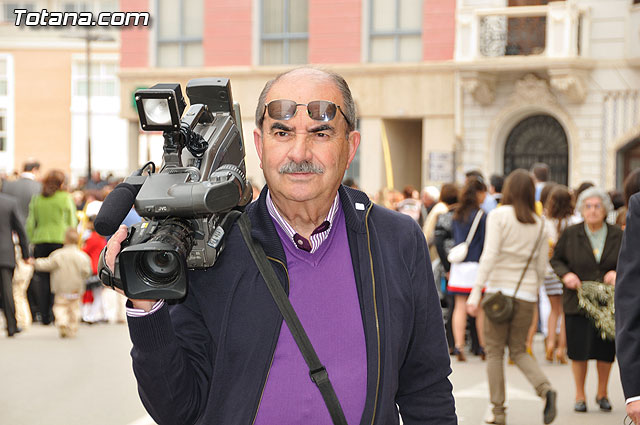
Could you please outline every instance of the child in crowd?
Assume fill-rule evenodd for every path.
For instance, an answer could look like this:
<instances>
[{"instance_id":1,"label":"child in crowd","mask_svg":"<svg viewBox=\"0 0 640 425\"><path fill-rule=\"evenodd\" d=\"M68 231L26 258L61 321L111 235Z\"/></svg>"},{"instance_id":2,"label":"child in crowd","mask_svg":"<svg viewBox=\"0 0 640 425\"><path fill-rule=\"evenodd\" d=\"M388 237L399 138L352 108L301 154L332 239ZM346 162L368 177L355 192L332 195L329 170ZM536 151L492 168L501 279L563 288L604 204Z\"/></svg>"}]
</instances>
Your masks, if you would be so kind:
<instances>
[{"instance_id":1,"label":"child in crowd","mask_svg":"<svg viewBox=\"0 0 640 425\"><path fill-rule=\"evenodd\" d=\"M107 321L105 302L103 298L103 286L97 275L97 269L100 253L107 243L106 239L94 230L94 223L97 213L97 209L87 215L87 219L85 225L85 233L86 239L82 249L91 259L92 271L91 276L87 281L87 286L86 290L91 292L93 301L90 303L85 304L83 312L83 320L90 324Z\"/></svg>"},{"instance_id":2,"label":"child in crowd","mask_svg":"<svg viewBox=\"0 0 640 425\"><path fill-rule=\"evenodd\" d=\"M80 319L80 306L81 296L85 288L85 280L90 276L92 271L90 257L77 247L79 236L75 229L69 227L65 234L64 247L54 250L48 257L32 260L36 271L51 272L51 290L55 295L53 309L55 323L59 330L60 338L74 337L79 327Z\"/></svg>"}]
</instances>

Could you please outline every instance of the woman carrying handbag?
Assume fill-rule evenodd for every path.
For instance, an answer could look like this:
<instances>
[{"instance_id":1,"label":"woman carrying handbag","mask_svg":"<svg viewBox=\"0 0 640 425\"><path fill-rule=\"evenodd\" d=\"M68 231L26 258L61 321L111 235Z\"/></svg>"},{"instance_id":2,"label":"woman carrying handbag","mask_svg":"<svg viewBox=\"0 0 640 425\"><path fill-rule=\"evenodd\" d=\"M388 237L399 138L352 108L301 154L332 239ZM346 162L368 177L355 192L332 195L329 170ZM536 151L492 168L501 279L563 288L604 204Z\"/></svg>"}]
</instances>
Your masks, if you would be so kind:
<instances>
[{"instance_id":1,"label":"woman carrying handbag","mask_svg":"<svg viewBox=\"0 0 640 425\"><path fill-rule=\"evenodd\" d=\"M466 301L476 280L480 257L484 244L486 216L482 211L480 207L486 195L486 185L479 179L472 177L467 180L460 194L458 206L453 214L452 229L455 245L448 254L448 260L451 265L447 287L447 292L454 295L454 306L452 318L452 329L455 346L453 353L461 361L467 361L464 351L467 320ZM482 316L476 320L476 326L481 357L485 359L482 325Z\"/></svg>"},{"instance_id":2,"label":"woman carrying handbag","mask_svg":"<svg viewBox=\"0 0 640 425\"><path fill-rule=\"evenodd\" d=\"M544 278L548 257L548 245L540 242L546 240L543 221L535 214L535 187L532 179L527 171L518 168L507 177L504 188L502 205L491 212L487 220L486 239L475 284L467 302L468 314L477 315L481 294L486 282L487 287L485 295L487 302L483 302L487 309L492 306L491 301L499 298L512 305L512 311L492 321L485 312L484 326L487 358L487 370L493 415L485 422L493 424L506 424L505 406L504 349L508 346L510 356L535 389L538 395L545 400L542 423L550 424L556 416L556 393L534 358L526 353L527 334L536 306L538 290ZM500 307L500 302L492 305Z\"/></svg>"}]
</instances>

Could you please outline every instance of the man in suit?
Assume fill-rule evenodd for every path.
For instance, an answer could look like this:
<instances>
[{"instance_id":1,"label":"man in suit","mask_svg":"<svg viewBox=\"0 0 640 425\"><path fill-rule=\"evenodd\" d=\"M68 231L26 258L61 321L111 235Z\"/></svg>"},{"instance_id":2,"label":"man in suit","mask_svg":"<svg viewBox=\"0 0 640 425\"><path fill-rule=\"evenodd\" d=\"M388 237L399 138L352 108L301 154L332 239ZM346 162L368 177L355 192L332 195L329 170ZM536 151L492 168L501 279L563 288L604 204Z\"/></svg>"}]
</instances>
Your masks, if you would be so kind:
<instances>
[{"instance_id":1,"label":"man in suit","mask_svg":"<svg viewBox=\"0 0 640 425\"><path fill-rule=\"evenodd\" d=\"M626 401L627 413L635 425L640 425L640 258L638 254L640 246L640 193L637 193L630 198L625 231L618 261L615 297L616 340L616 348L622 384Z\"/></svg>"},{"instance_id":2,"label":"man in suit","mask_svg":"<svg viewBox=\"0 0 640 425\"><path fill-rule=\"evenodd\" d=\"M11 196L0 193L0 217L4 217L9 219L0 220L0 290L2 291L3 309L6 319L8 336L11 337L20 330L17 326L15 314L15 308L12 287L13 272L15 267L15 259L14 246L12 232L16 232L19 238L20 244L24 253L28 253L28 242L25 229L19 217L17 201Z\"/></svg>"},{"instance_id":3,"label":"man in suit","mask_svg":"<svg viewBox=\"0 0 640 425\"><path fill-rule=\"evenodd\" d=\"M43 186L37 180L40 168L40 162L33 160L29 160L24 165L23 170L24 170L19 179L12 181L4 181L2 187L2 192L13 196L17 200L20 219L23 225L25 224L28 213L28 209L32 196L41 192Z\"/></svg>"},{"instance_id":4,"label":"man in suit","mask_svg":"<svg viewBox=\"0 0 640 425\"><path fill-rule=\"evenodd\" d=\"M34 195L41 193L42 189L42 185L38 180L40 168L40 163L36 160L30 159L25 162L23 168L23 172L17 180L3 182L2 188L2 192L12 196L17 200L18 206L18 212L21 223L25 225L29 210L29 203ZM35 300L35 296L30 285L30 278L25 281L23 272L14 275L15 279L13 283L17 288L15 302L19 306L29 305L31 313L22 320L22 326L26 327L30 326L32 319L36 319L37 306ZM27 269L31 267L18 258L17 260L23 269ZM26 259L29 255L29 251L22 251L22 257ZM27 276L31 276L33 271L28 271ZM21 311L19 307L17 311Z\"/></svg>"}]
</instances>

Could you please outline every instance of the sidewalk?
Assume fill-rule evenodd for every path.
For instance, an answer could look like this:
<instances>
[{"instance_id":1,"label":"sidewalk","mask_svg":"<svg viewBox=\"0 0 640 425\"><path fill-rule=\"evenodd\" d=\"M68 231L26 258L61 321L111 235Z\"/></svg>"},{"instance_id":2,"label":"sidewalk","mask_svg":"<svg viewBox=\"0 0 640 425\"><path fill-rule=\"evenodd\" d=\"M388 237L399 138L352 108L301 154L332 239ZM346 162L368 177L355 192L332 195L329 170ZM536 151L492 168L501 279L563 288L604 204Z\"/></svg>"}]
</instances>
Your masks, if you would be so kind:
<instances>
[{"instance_id":1,"label":"sidewalk","mask_svg":"<svg viewBox=\"0 0 640 425\"><path fill-rule=\"evenodd\" d=\"M573 411L575 392L571 365L550 364L544 358L544 349L542 334L537 334L534 343L534 354L545 373L558 393L558 415L553 423L560 425L621 425L626 414L624 397L621 386L617 362L613 365L609 383L609 398L614 410L608 413L601 412L595 402L597 379L595 361L589 361L586 389L588 413L578 413ZM459 425L484 425L484 419L489 412L489 392L486 377L486 363L476 356L468 355L468 361L461 363L452 357L453 373L451 377L454 387ZM507 425L542 425L543 401L536 396L535 392L518 368L514 365L505 365L505 372L507 387Z\"/></svg>"}]
</instances>

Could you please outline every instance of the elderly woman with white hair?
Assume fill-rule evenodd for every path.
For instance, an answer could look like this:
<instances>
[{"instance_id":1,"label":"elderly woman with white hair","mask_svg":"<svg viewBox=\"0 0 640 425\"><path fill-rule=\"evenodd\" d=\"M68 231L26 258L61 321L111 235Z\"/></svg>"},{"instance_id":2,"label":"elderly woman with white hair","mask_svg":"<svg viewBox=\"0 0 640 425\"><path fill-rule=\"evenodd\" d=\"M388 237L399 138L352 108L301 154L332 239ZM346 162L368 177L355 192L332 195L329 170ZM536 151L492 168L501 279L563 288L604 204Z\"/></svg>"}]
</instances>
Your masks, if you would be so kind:
<instances>
[{"instance_id":1,"label":"elderly woman with white hair","mask_svg":"<svg viewBox=\"0 0 640 425\"><path fill-rule=\"evenodd\" d=\"M586 310L579 305L578 290L584 281L596 281L615 286L617 260L623 233L619 227L606 223L606 218L613 206L607 193L599 188L591 187L580 194L576 207L584 218L584 222L568 227L559 238L550 262L556 274L561 277L564 285L563 300L566 328L568 356L571 360L576 390L574 410L578 412L587 412L585 390L585 383L587 371L587 361L594 358L597 362L598 387L595 399L601 411L609 412L612 408L608 399L607 388L611 367L615 357L615 346L614 341L602 339L601 333L587 315Z\"/></svg>"}]
</instances>

